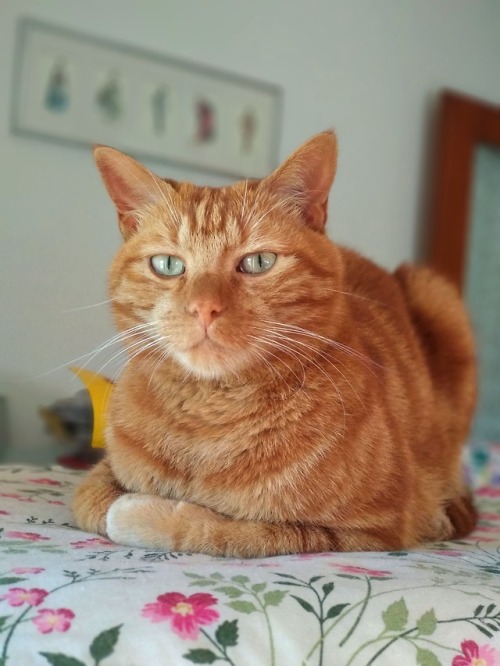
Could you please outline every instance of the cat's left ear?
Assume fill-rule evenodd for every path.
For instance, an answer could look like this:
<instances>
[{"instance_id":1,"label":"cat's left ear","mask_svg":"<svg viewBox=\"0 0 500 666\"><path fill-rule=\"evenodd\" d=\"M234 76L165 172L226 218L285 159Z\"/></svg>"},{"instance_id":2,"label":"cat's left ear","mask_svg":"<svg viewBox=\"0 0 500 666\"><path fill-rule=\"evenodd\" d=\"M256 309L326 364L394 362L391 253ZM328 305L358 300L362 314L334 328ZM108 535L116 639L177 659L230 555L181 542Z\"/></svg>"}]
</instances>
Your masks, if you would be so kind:
<instances>
[{"instance_id":1,"label":"cat's left ear","mask_svg":"<svg viewBox=\"0 0 500 666\"><path fill-rule=\"evenodd\" d=\"M138 223L135 213L148 203L154 203L165 197L169 186L163 181L148 170L141 164L129 156L113 148L105 146L95 146L94 151L94 157L105 186L117 209L120 229L125 239L132 235L136 230Z\"/></svg>"},{"instance_id":2,"label":"cat's left ear","mask_svg":"<svg viewBox=\"0 0 500 666\"><path fill-rule=\"evenodd\" d=\"M282 199L285 206L289 205L296 209L298 208L305 223L316 231L324 232L326 226L328 197L335 176L337 160L337 141L334 131L325 131L313 137L299 148L277 169L262 181L261 185L269 189Z\"/></svg>"}]
</instances>

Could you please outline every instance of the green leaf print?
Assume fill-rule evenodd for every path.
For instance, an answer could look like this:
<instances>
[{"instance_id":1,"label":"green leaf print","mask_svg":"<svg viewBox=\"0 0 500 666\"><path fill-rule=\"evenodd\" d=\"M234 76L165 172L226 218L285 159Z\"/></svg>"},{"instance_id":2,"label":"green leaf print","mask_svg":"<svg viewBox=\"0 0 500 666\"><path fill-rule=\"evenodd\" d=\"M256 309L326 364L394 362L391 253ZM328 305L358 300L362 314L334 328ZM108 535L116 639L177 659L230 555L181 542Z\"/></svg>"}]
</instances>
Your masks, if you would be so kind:
<instances>
[{"instance_id":1,"label":"green leaf print","mask_svg":"<svg viewBox=\"0 0 500 666\"><path fill-rule=\"evenodd\" d=\"M338 616L342 611L345 608L349 605L348 603L344 603L342 604L338 604L330 608L325 617L325 619L332 619Z\"/></svg>"},{"instance_id":2,"label":"green leaf print","mask_svg":"<svg viewBox=\"0 0 500 666\"><path fill-rule=\"evenodd\" d=\"M304 610L317 616L317 614L312 605L308 602L303 599L293 595L290 596L295 599Z\"/></svg>"},{"instance_id":3,"label":"green leaf print","mask_svg":"<svg viewBox=\"0 0 500 666\"><path fill-rule=\"evenodd\" d=\"M241 575L236 575L238 576L233 576L231 580L232 580L235 582L243 585L249 582L250 580L247 576Z\"/></svg>"},{"instance_id":4,"label":"green leaf print","mask_svg":"<svg viewBox=\"0 0 500 666\"><path fill-rule=\"evenodd\" d=\"M224 576L218 572L214 572L216 573L212 573L210 577L215 580L220 581L224 579Z\"/></svg>"},{"instance_id":5,"label":"green leaf print","mask_svg":"<svg viewBox=\"0 0 500 666\"><path fill-rule=\"evenodd\" d=\"M90 646L90 653L94 660L95 666L99 666L100 662L104 659L110 656L113 652L119 637L120 630L123 625L118 625L102 632L95 637ZM47 659L51 666L86 666L83 662L73 657L64 654L58 653L40 652L39 654Z\"/></svg>"},{"instance_id":6,"label":"green leaf print","mask_svg":"<svg viewBox=\"0 0 500 666\"><path fill-rule=\"evenodd\" d=\"M220 592L227 595L230 598L237 598L243 595L245 593L241 590L233 586L221 586L223 587L219 587L215 588L215 591Z\"/></svg>"},{"instance_id":7,"label":"green leaf print","mask_svg":"<svg viewBox=\"0 0 500 666\"><path fill-rule=\"evenodd\" d=\"M122 625L118 625L102 632L95 637L90 647L90 652L97 664L104 659L112 654L117 643Z\"/></svg>"},{"instance_id":8,"label":"green leaf print","mask_svg":"<svg viewBox=\"0 0 500 666\"><path fill-rule=\"evenodd\" d=\"M416 657L418 666L443 666L439 660L434 653L428 650L417 647L417 653Z\"/></svg>"},{"instance_id":9,"label":"green leaf print","mask_svg":"<svg viewBox=\"0 0 500 666\"><path fill-rule=\"evenodd\" d=\"M417 621L417 627L420 635L429 635L433 634L436 629L437 623L436 617L433 608L422 615Z\"/></svg>"},{"instance_id":10,"label":"green leaf print","mask_svg":"<svg viewBox=\"0 0 500 666\"><path fill-rule=\"evenodd\" d=\"M8 620L9 620L11 616L4 616L0 617L0 633L3 629L3 627Z\"/></svg>"},{"instance_id":11,"label":"green leaf print","mask_svg":"<svg viewBox=\"0 0 500 666\"><path fill-rule=\"evenodd\" d=\"M59 653L51 653L41 652L40 655L46 658L51 666L87 666L79 660L69 656Z\"/></svg>"},{"instance_id":12,"label":"green leaf print","mask_svg":"<svg viewBox=\"0 0 500 666\"><path fill-rule=\"evenodd\" d=\"M392 603L382 614L383 621L387 631L401 631L406 627L408 620L408 610L405 602L402 597L400 600Z\"/></svg>"},{"instance_id":13,"label":"green leaf print","mask_svg":"<svg viewBox=\"0 0 500 666\"><path fill-rule=\"evenodd\" d=\"M216 630L215 635L216 640L221 646L226 647L232 647L237 645L238 640L238 636L237 619L232 621L226 621L221 624Z\"/></svg>"},{"instance_id":14,"label":"green leaf print","mask_svg":"<svg viewBox=\"0 0 500 666\"><path fill-rule=\"evenodd\" d=\"M287 594L287 592L280 590L273 590L265 593L263 597L265 607L266 606L278 606L283 600Z\"/></svg>"},{"instance_id":15,"label":"green leaf print","mask_svg":"<svg viewBox=\"0 0 500 666\"><path fill-rule=\"evenodd\" d=\"M239 601L228 602L228 606L237 611L245 614L249 614L258 611L258 609L253 603L248 601L241 600Z\"/></svg>"},{"instance_id":16,"label":"green leaf print","mask_svg":"<svg viewBox=\"0 0 500 666\"><path fill-rule=\"evenodd\" d=\"M332 582L325 584L322 587L323 592L324 594L324 598L325 598L333 591L334 587L334 583Z\"/></svg>"},{"instance_id":17,"label":"green leaf print","mask_svg":"<svg viewBox=\"0 0 500 666\"><path fill-rule=\"evenodd\" d=\"M256 593L259 593L265 590L267 586L267 583L263 582L264 583L258 583L251 586L252 591Z\"/></svg>"},{"instance_id":18,"label":"green leaf print","mask_svg":"<svg viewBox=\"0 0 500 666\"><path fill-rule=\"evenodd\" d=\"M4 578L0 578L0 585L8 585L17 583L26 580L26 578L20 577L2 577Z\"/></svg>"},{"instance_id":19,"label":"green leaf print","mask_svg":"<svg viewBox=\"0 0 500 666\"><path fill-rule=\"evenodd\" d=\"M186 654L182 656L195 664L211 664L215 662L218 658L215 653L210 650L206 649L192 649Z\"/></svg>"}]
</instances>

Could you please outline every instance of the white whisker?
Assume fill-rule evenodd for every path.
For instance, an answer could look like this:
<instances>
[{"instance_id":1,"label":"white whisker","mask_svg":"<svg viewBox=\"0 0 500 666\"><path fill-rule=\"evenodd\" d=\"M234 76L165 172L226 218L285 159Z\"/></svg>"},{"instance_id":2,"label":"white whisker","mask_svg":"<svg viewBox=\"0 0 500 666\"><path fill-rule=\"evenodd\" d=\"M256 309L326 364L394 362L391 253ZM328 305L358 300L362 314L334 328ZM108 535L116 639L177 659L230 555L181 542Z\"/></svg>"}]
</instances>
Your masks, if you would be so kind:
<instances>
[{"instance_id":1,"label":"white whisker","mask_svg":"<svg viewBox=\"0 0 500 666\"><path fill-rule=\"evenodd\" d=\"M115 299L111 298L94 304L93 304L72 308L60 311L62 313L60 314L65 314L79 311L101 306L110 303Z\"/></svg>"},{"instance_id":2,"label":"white whisker","mask_svg":"<svg viewBox=\"0 0 500 666\"><path fill-rule=\"evenodd\" d=\"M333 380L317 362L303 353L295 349L292 350L289 345L279 342L275 339L269 339L265 337L261 337L262 341L266 341L270 344L274 345L277 349L280 349L297 360L299 360L297 357L303 358L306 362L316 367L331 384L336 392L342 408L343 414L343 430L345 433L346 423L346 413L345 404L341 394L337 386Z\"/></svg>"},{"instance_id":3,"label":"white whisker","mask_svg":"<svg viewBox=\"0 0 500 666\"><path fill-rule=\"evenodd\" d=\"M382 369L381 365L355 349L335 340L331 339L298 326L274 321L266 321L267 324L278 327L284 331L291 333L297 333L324 343L337 349L353 357L367 365L372 365Z\"/></svg>"},{"instance_id":4,"label":"white whisker","mask_svg":"<svg viewBox=\"0 0 500 666\"><path fill-rule=\"evenodd\" d=\"M161 340L154 339L147 344L141 347L136 351L127 359L125 363L121 369L117 374L115 378L115 382L117 381L123 372L130 362L140 354L148 350L149 349L153 348L153 353L155 347L161 350L160 344ZM140 341L140 343L135 343L120 353L124 352L128 353L131 349L136 347L145 341Z\"/></svg>"},{"instance_id":5,"label":"white whisker","mask_svg":"<svg viewBox=\"0 0 500 666\"><path fill-rule=\"evenodd\" d=\"M285 336L279 332L267 329L261 329L267 332L278 336L280 340L285 340L291 344L298 345L320 356L322 360L330 365L334 370L340 374L348 385L349 385L364 409L366 408L359 394L352 384L347 378L345 374L339 369L327 355L325 352L304 342Z\"/></svg>"},{"instance_id":6,"label":"white whisker","mask_svg":"<svg viewBox=\"0 0 500 666\"><path fill-rule=\"evenodd\" d=\"M243 198L242 209L240 217L240 221L241 223L244 217L246 205L247 192L248 184L248 178L245 182L245 186Z\"/></svg>"}]
</instances>

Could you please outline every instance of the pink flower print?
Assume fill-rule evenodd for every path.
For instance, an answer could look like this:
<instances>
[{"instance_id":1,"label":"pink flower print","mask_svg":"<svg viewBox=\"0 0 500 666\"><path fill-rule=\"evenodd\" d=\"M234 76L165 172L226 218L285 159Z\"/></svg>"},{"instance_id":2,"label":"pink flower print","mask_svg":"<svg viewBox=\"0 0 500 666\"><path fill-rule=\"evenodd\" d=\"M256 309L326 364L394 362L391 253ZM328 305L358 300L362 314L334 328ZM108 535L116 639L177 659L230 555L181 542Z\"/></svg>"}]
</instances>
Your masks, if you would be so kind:
<instances>
[{"instance_id":1,"label":"pink flower print","mask_svg":"<svg viewBox=\"0 0 500 666\"><path fill-rule=\"evenodd\" d=\"M391 572L387 571L379 570L374 570L358 566L348 565L333 564L333 566L339 569L343 572L355 575L365 575L380 578L387 576L392 576Z\"/></svg>"},{"instance_id":2,"label":"pink flower print","mask_svg":"<svg viewBox=\"0 0 500 666\"><path fill-rule=\"evenodd\" d=\"M48 594L48 592L42 589L33 588L29 590L23 588L19 588L10 588L7 593L1 596L0 599L7 601L9 605L15 607L27 604L31 606L36 606L40 605Z\"/></svg>"},{"instance_id":3,"label":"pink flower print","mask_svg":"<svg viewBox=\"0 0 500 666\"><path fill-rule=\"evenodd\" d=\"M37 574L44 571L46 569L39 567L18 567L11 569L11 572L17 574Z\"/></svg>"},{"instance_id":4,"label":"pink flower print","mask_svg":"<svg viewBox=\"0 0 500 666\"><path fill-rule=\"evenodd\" d=\"M200 626L210 624L219 618L219 612L209 607L217 604L217 599L206 593L197 593L187 597L181 593L173 592L157 596L157 602L146 604L141 615L148 618L153 622L160 622L169 620L172 630L182 638L194 640L198 638Z\"/></svg>"},{"instance_id":5,"label":"pink flower print","mask_svg":"<svg viewBox=\"0 0 500 666\"><path fill-rule=\"evenodd\" d=\"M0 510L0 515L10 515L10 512L4 510Z\"/></svg>"},{"instance_id":6,"label":"pink flower print","mask_svg":"<svg viewBox=\"0 0 500 666\"><path fill-rule=\"evenodd\" d=\"M51 631L65 632L70 628L72 619L74 619L75 615L71 610L64 608L58 609L42 609L38 611L38 615L34 618L32 620L39 632L45 634L53 632Z\"/></svg>"},{"instance_id":7,"label":"pink flower print","mask_svg":"<svg viewBox=\"0 0 500 666\"><path fill-rule=\"evenodd\" d=\"M23 497L24 496L17 494L19 493L0 493L0 497L3 497L13 499L19 499Z\"/></svg>"},{"instance_id":8,"label":"pink flower print","mask_svg":"<svg viewBox=\"0 0 500 666\"><path fill-rule=\"evenodd\" d=\"M331 558L333 557L333 553L329 552L313 553L315 552L311 553L301 553L292 557L294 557L294 559L305 560L315 560L321 557L322 558L326 557Z\"/></svg>"},{"instance_id":9,"label":"pink flower print","mask_svg":"<svg viewBox=\"0 0 500 666\"><path fill-rule=\"evenodd\" d=\"M500 488L496 488L490 487L486 486L488 487L483 487L478 489L475 493L480 496L489 497L500 497Z\"/></svg>"},{"instance_id":10,"label":"pink flower print","mask_svg":"<svg viewBox=\"0 0 500 666\"><path fill-rule=\"evenodd\" d=\"M48 504L57 505L65 506L65 503L61 501L57 500L48 500Z\"/></svg>"},{"instance_id":11,"label":"pink flower print","mask_svg":"<svg viewBox=\"0 0 500 666\"><path fill-rule=\"evenodd\" d=\"M466 554L466 551L454 550L435 550L434 552L437 554L452 557L461 557Z\"/></svg>"},{"instance_id":12,"label":"pink flower print","mask_svg":"<svg viewBox=\"0 0 500 666\"><path fill-rule=\"evenodd\" d=\"M47 537L41 536L40 534L29 532L14 531L10 531L6 533L6 537L13 538L23 539L32 541L51 540Z\"/></svg>"},{"instance_id":13,"label":"pink flower print","mask_svg":"<svg viewBox=\"0 0 500 666\"><path fill-rule=\"evenodd\" d=\"M500 515L496 513L483 512L479 514L480 519L483 520L487 520L496 521L500 520Z\"/></svg>"},{"instance_id":14,"label":"pink flower print","mask_svg":"<svg viewBox=\"0 0 500 666\"><path fill-rule=\"evenodd\" d=\"M475 641L469 640L461 642L462 655L458 655L453 658L452 666L500 666L500 651L488 645L479 646Z\"/></svg>"},{"instance_id":15,"label":"pink flower print","mask_svg":"<svg viewBox=\"0 0 500 666\"><path fill-rule=\"evenodd\" d=\"M91 548L95 546L110 546L117 545L112 542L104 538L98 537L95 537L84 540L69 543L75 548L78 549Z\"/></svg>"},{"instance_id":16,"label":"pink flower print","mask_svg":"<svg viewBox=\"0 0 500 666\"><path fill-rule=\"evenodd\" d=\"M37 479L30 479L28 480L29 482L43 485L56 486L60 486L63 484L59 481L48 478L39 478Z\"/></svg>"}]
</instances>

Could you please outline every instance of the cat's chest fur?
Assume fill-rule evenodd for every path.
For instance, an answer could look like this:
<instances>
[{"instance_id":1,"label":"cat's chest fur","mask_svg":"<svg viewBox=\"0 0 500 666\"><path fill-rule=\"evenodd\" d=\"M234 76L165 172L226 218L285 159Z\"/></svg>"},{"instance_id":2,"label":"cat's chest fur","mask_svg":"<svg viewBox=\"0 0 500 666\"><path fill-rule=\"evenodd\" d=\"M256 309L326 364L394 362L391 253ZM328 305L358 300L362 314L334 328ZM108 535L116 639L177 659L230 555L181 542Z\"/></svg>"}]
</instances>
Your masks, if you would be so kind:
<instances>
[{"instance_id":1,"label":"cat's chest fur","mask_svg":"<svg viewBox=\"0 0 500 666\"><path fill-rule=\"evenodd\" d=\"M319 465L335 443L335 432L330 428L317 427L323 416L324 422L337 410L339 422L343 419L342 407L332 398L330 402L323 400L325 414L318 413L318 392L325 392L325 386L308 387L307 371L300 381L263 385L199 385L196 391L186 383L166 385L160 392L157 385L146 392L134 372L129 372L115 389L110 413L112 426L108 429L108 455L117 479L129 490L198 503L239 517L258 516L262 519L282 519L283 507L302 509L288 494L297 492L300 482L315 465Z\"/></svg>"}]
</instances>

